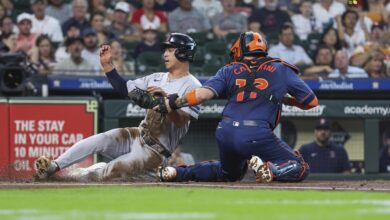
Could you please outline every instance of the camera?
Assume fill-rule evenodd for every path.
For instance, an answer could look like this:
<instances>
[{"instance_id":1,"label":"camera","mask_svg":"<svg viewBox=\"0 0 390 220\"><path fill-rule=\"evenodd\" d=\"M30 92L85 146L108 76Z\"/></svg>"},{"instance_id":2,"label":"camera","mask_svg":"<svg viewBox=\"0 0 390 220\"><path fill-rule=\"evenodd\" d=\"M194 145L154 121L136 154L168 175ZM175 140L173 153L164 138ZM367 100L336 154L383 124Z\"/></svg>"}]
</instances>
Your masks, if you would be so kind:
<instances>
[{"instance_id":1,"label":"camera","mask_svg":"<svg viewBox=\"0 0 390 220\"><path fill-rule=\"evenodd\" d=\"M0 54L0 92L6 95L27 95L27 92L34 89L28 88L30 87L27 79L37 73L33 66L27 62L27 55L24 53L6 53L4 54Z\"/></svg>"}]
</instances>

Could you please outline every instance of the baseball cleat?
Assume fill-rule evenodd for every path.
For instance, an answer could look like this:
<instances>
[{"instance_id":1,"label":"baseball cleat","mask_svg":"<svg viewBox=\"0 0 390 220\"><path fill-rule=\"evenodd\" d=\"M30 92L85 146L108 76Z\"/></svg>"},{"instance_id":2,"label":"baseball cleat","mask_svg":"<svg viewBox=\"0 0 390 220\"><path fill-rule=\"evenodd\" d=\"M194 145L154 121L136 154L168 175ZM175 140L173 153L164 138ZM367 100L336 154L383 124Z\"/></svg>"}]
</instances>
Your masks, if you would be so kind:
<instances>
[{"instance_id":1,"label":"baseball cleat","mask_svg":"<svg viewBox=\"0 0 390 220\"><path fill-rule=\"evenodd\" d=\"M272 182L273 178L273 174L271 169L269 163L264 163L260 158L256 156L252 156L252 157L248 162L248 166L255 172L256 176L256 182L263 183L268 183Z\"/></svg>"},{"instance_id":2,"label":"baseball cleat","mask_svg":"<svg viewBox=\"0 0 390 220\"><path fill-rule=\"evenodd\" d=\"M175 181L177 173L175 168L173 167L165 167L159 166L157 169L157 176L161 182L171 182Z\"/></svg>"},{"instance_id":3,"label":"baseball cleat","mask_svg":"<svg viewBox=\"0 0 390 220\"><path fill-rule=\"evenodd\" d=\"M35 166L36 172L34 176L37 179L46 179L54 173L58 168L57 164L55 162L44 156L41 156L36 160L34 164Z\"/></svg>"}]
</instances>

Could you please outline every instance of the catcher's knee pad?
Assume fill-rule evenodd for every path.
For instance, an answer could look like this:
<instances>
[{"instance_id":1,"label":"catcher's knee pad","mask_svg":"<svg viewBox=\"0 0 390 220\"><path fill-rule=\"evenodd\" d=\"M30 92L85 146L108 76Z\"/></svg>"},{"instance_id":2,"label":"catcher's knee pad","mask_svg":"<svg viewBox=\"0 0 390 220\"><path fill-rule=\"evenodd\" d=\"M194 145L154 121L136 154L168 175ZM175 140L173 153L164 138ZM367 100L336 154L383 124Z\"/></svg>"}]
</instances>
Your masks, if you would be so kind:
<instances>
[{"instance_id":1,"label":"catcher's knee pad","mask_svg":"<svg viewBox=\"0 0 390 220\"><path fill-rule=\"evenodd\" d=\"M308 176L309 172L309 166L303 161L289 161L280 165L275 165L271 166L271 169L273 174L276 178L277 181L284 182L298 182L303 180Z\"/></svg>"}]
</instances>

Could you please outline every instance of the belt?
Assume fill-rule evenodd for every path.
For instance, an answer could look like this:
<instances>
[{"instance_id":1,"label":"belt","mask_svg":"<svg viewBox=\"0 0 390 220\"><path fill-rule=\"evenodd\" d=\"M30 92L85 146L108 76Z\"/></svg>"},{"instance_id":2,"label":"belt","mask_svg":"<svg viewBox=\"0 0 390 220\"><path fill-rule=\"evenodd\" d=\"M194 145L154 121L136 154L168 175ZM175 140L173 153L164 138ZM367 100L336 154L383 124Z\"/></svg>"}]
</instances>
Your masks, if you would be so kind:
<instances>
[{"instance_id":1,"label":"belt","mask_svg":"<svg viewBox=\"0 0 390 220\"><path fill-rule=\"evenodd\" d=\"M261 122L258 120L235 120L229 117L224 116L222 120L223 121L230 124L230 122L233 126L237 127L242 126L257 126L264 125L264 123L262 120Z\"/></svg>"},{"instance_id":2,"label":"belt","mask_svg":"<svg viewBox=\"0 0 390 220\"><path fill-rule=\"evenodd\" d=\"M148 134L143 130L141 130L141 137L144 143L155 150L159 153L163 155L167 158L168 158L171 156L171 152L157 140L153 137Z\"/></svg>"}]
</instances>

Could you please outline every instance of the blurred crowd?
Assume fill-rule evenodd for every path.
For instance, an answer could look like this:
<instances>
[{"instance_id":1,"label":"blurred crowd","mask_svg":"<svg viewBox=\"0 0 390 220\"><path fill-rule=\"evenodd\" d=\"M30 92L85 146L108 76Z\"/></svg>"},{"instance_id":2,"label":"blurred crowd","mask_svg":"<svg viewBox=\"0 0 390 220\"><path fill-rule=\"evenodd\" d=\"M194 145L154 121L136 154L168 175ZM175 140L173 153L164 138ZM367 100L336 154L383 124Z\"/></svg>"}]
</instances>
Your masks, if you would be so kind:
<instances>
[{"instance_id":1,"label":"blurred crowd","mask_svg":"<svg viewBox=\"0 0 390 220\"><path fill-rule=\"evenodd\" d=\"M160 43L164 40L168 32L178 32L187 33L194 37L199 46L197 57L191 68L191 72L197 75L214 75L215 71L228 61L227 51L240 32L249 31L259 32L266 36L269 46L269 56L279 57L301 68L303 79L350 78L381 78L390 76L390 0L206 0L77 0L0 0L0 54L24 52L39 74L102 75L98 59L99 44L109 43L113 51L113 61L118 70L125 75L144 74L164 69L161 53L162 49Z\"/></svg>"}]
</instances>

